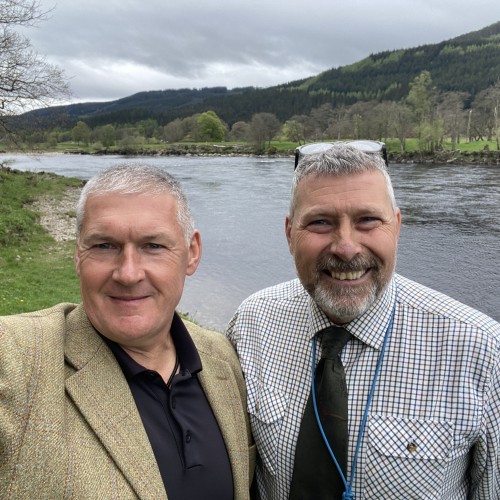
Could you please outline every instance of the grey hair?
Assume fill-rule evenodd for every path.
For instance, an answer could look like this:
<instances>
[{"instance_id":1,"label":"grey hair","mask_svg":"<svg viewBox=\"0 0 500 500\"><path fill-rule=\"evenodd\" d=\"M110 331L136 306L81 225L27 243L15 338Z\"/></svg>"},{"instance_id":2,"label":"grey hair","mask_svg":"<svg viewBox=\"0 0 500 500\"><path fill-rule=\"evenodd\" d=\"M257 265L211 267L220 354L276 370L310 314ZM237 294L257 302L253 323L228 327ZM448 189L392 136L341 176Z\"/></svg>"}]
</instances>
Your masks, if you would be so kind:
<instances>
[{"instance_id":1,"label":"grey hair","mask_svg":"<svg viewBox=\"0 0 500 500\"><path fill-rule=\"evenodd\" d=\"M379 154L365 153L347 144L339 143L334 143L331 148L325 151L317 153L304 155L300 159L294 174L292 181L291 193L289 211L289 216L293 217L296 204L296 195L298 186L303 179L310 175L319 176L340 176L358 174L369 172L378 171L383 174L386 184L389 197L394 211L398 210L397 208L393 186L384 159Z\"/></svg>"},{"instance_id":2,"label":"grey hair","mask_svg":"<svg viewBox=\"0 0 500 500\"><path fill-rule=\"evenodd\" d=\"M91 178L85 185L78 200L76 210L77 239L79 239L85 216L85 206L89 195L104 195L113 193L124 194L145 194L153 196L168 193L177 200L177 219L183 231L188 246L194 231L194 220L187 199L179 182L171 175L162 169L148 165L137 163L128 163L109 167Z\"/></svg>"}]
</instances>

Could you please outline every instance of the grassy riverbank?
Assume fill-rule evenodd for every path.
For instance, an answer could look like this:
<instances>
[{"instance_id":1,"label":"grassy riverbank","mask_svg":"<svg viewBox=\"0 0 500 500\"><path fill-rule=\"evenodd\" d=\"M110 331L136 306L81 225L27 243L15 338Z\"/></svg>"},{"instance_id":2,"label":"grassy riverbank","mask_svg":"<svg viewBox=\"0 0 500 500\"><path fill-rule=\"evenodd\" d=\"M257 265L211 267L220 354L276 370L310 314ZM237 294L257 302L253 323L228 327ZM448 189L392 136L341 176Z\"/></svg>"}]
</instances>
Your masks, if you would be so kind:
<instances>
[{"instance_id":1,"label":"grassy riverbank","mask_svg":"<svg viewBox=\"0 0 500 500\"><path fill-rule=\"evenodd\" d=\"M46 173L21 172L0 166L0 315L29 311L51 306L59 302L76 302L80 300L78 280L74 272L72 258L74 242L68 241L58 242L40 225L40 213L35 210L32 205L35 200L45 197L60 199L69 188L80 186L82 181Z\"/></svg>"}]
</instances>

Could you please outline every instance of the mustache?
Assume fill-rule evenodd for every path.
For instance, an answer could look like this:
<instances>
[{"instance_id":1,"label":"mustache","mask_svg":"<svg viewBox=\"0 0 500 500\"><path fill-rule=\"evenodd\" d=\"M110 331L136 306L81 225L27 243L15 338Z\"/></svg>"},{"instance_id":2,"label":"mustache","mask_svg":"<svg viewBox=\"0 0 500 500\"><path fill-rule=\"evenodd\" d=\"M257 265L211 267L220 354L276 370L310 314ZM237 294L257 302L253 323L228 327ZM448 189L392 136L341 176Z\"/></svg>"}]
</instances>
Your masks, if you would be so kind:
<instances>
[{"instance_id":1,"label":"mustache","mask_svg":"<svg viewBox=\"0 0 500 500\"><path fill-rule=\"evenodd\" d=\"M319 271L327 270L331 272L352 272L363 271L369 268L379 269L382 263L377 257L373 256L367 257L357 256L347 262L339 259L336 256L328 255L319 258L317 262L316 269Z\"/></svg>"}]
</instances>

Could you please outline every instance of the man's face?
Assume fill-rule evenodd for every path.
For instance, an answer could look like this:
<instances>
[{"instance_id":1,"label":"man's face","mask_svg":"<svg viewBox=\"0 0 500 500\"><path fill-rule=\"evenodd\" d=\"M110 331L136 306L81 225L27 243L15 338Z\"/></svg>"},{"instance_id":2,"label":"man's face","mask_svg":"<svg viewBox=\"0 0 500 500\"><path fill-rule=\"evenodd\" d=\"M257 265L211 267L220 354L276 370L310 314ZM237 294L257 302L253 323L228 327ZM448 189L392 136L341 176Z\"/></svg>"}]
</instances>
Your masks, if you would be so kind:
<instances>
[{"instance_id":1,"label":"man's face","mask_svg":"<svg viewBox=\"0 0 500 500\"><path fill-rule=\"evenodd\" d=\"M332 321L338 324L346 323L361 315L374 304L383 293L394 271L401 218L399 208L395 213L388 194L384 175L379 172L366 172L360 174L336 176L320 176L310 175L301 180L297 188L295 211L292 219L286 218L286 233L291 254L294 258L298 276L304 287Z\"/></svg>"},{"instance_id":2,"label":"man's face","mask_svg":"<svg viewBox=\"0 0 500 500\"><path fill-rule=\"evenodd\" d=\"M141 195L108 194L104 196L89 195L86 203L84 220L75 254L75 264L77 273L80 278L82 301L87 314L94 327L103 335L125 347L151 347L165 340L169 332L174 311L181 297L186 275L194 274L201 256L201 243L199 233L195 232L188 247L176 214L178 201L168 193L155 196Z\"/></svg>"}]
</instances>

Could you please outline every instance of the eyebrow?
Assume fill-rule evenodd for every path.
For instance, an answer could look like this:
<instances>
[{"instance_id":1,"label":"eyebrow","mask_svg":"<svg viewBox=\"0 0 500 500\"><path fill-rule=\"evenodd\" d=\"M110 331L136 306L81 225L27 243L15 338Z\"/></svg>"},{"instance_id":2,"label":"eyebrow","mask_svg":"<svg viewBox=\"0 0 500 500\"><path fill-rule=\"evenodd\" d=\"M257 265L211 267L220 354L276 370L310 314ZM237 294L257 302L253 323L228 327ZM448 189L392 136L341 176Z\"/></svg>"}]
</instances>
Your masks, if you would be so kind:
<instances>
[{"instance_id":1,"label":"eyebrow","mask_svg":"<svg viewBox=\"0 0 500 500\"><path fill-rule=\"evenodd\" d=\"M322 208L315 209L313 206L310 210L305 210L302 214L303 217L337 217L339 213L343 214L345 213L342 209L340 212L337 210L330 210ZM361 207L357 207L347 212L350 215L355 214L353 215L358 216L364 214L374 215L378 215L383 216L387 211L379 207L369 206L363 206Z\"/></svg>"},{"instance_id":2,"label":"eyebrow","mask_svg":"<svg viewBox=\"0 0 500 500\"><path fill-rule=\"evenodd\" d=\"M108 233L104 232L93 232L95 233L90 233L80 238L83 241L92 241L101 240L114 242L118 239ZM140 241L152 241L167 237L166 233L154 233L141 236Z\"/></svg>"}]
</instances>

